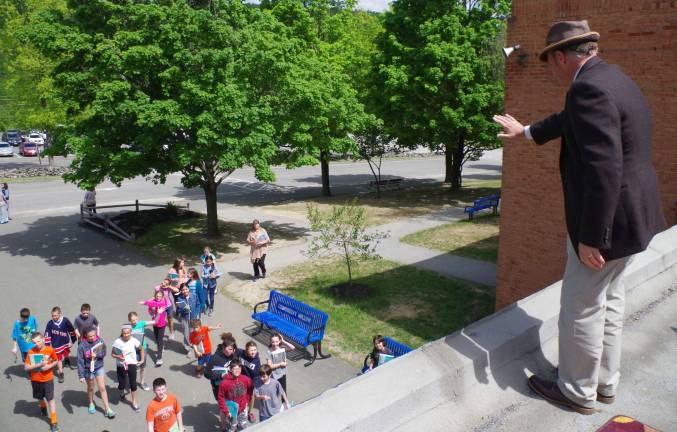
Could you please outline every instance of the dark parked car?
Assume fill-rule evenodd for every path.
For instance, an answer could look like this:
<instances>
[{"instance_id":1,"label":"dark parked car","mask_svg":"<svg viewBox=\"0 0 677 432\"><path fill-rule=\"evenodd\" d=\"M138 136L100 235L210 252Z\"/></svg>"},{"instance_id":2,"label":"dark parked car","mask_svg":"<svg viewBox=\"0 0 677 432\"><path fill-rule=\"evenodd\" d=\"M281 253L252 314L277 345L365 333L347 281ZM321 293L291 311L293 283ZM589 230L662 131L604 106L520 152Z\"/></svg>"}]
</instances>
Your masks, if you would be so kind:
<instances>
[{"instance_id":1,"label":"dark parked car","mask_svg":"<svg viewBox=\"0 0 677 432\"><path fill-rule=\"evenodd\" d=\"M14 146L18 146L21 142L22 140L19 131L15 130L7 130L3 135L3 141L7 142Z\"/></svg>"}]
</instances>

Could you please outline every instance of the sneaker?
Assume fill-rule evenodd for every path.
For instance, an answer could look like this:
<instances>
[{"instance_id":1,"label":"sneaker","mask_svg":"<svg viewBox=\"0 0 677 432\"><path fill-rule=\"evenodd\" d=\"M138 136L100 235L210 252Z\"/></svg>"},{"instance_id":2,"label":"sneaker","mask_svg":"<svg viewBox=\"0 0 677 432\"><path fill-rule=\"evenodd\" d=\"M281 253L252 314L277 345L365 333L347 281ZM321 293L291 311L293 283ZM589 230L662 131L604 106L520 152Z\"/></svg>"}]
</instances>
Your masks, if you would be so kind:
<instances>
[{"instance_id":1,"label":"sneaker","mask_svg":"<svg viewBox=\"0 0 677 432\"><path fill-rule=\"evenodd\" d=\"M94 404L90 404L88 407L88 413L90 414L94 414L96 411L96 406Z\"/></svg>"},{"instance_id":2,"label":"sneaker","mask_svg":"<svg viewBox=\"0 0 677 432\"><path fill-rule=\"evenodd\" d=\"M133 409L135 413L139 413L141 410L139 406L132 406Z\"/></svg>"},{"instance_id":3,"label":"sneaker","mask_svg":"<svg viewBox=\"0 0 677 432\"><path fill-rule=\"evenodd\" d=\"M60 427L59 429L58 424L55 423L50 426L50 432L60 432Z\"/></svg>"},{"instance_id":4,"label":"sneaker","mask_svg":"<svg viewBox=\"0 0 677 432\"><path fill-rule=\"evenodd\" d=\"M255 276L252 280L252 282L257 282L258 276Z\"/></svg>"},{"instance_id":5,"label":"sneaker","mask_svg":"<svg viewBox=\"0 0 677 432\"><path fill-rule=\"evenodd\" d=\"M168 337L168 339L173 341L174 340L175 340L174 334L172 333L170 333Z\"/></svg>"},{"instance_id":6,"label":"sneaker","mask_svg":"<svg viewBox=\"0 0 677 432\"><path fill-rule=\"evenodd\" d=\"M58 382L60 383L64 383L64 374L63 372L61 373L57 373L58 378Z\"/></svg>"},{"instance_id":7,"label":"sneaker","mask_svg":"<svg viewBox=\"0 0 677 432\"><path fill-rule=\"evenodd\" d=\"M47 415L48 417L48 413L46 405L45 407L40 407L41 415L46 417Z\"/></svg>"},{"instance_id":8,"label":"sneaker","mask_svg":"<svg viewBox=\"0 0 677 432\"><path fill-rule=\"evenodd\" d=\"M125 391L121 391L120 390L119 395L120 400L126 400L126 395Z\"/></svg>"},{"instance_id":9,"label":"sneaker","mask_svg":"<svg viewBox=\"0 0 677 432\"><path fill-rule=\"evenodd\" d=\"M149 391L150 389L149 385L148 384L144 382L145 383L141 383L140 386L143 391Z\"/></svg>"},{"instance_id":10,"label":"sneaker","mask_svg":"<svg viewBox=\"0 0 677 432\"><path fill-rule=\"evenodd\" d=\"M158 367L162 366L163 362L163 360L162 359L158 359L155 364L156 364L156 367Z\"/></svg>"},{"instance_id":11,"label":"sneaker","mask_svg":"<svg viewBox=\"0 0 677 432\"><path fill-rule=\"evenodd\" d=\"M115 418L116 414L112 409L108 409L108 410L105 415L107 418L111 419Z\"/></svg>"},{"instance_id":12,"label":"sneaker","mask_svg":"<svg viewBox=\"0 0 677 432\"><path fill-rule=\"evenodd\" d=\"M213 311L214 310L210 308L211 309L208 309L207 314L210 318L212 315Z\"/></svg>"}]
</instances>

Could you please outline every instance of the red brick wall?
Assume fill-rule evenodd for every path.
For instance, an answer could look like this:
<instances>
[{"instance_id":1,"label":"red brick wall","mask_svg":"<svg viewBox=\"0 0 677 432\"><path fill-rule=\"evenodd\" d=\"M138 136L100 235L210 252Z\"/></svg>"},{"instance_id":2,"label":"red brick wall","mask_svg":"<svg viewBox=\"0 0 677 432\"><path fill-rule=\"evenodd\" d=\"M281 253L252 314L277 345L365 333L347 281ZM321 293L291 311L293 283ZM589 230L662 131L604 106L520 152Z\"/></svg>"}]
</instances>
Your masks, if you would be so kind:
<instances>
[{"instance_id":1,"label":"red brick wall","mask_svg":"<svg viewBox=\"0 0 677 432\"><path fill-rule=\"evenodd\" d=\"M592 30L600 32L600 56L608 62L620 65L639 85L648 99L652 109L654 129L653 155L661 186L666 217L670 225L677 223L675 204L677 200L677 1L611 0L513 0L513 11L508 30L508 45L520 44L522 49L511 56L506 65L506 111L527 124L562 108L566 89L551 80L544 64L538 61L537 54L544 45L545 34L553 21L587 19ZM561 188L558 168L559 142L553 141L540 147L525 140L507 143L504 149L501 229L497 281L497 310L550 284L561 278L565 260L565 231ZM518 63L519 54L527 54L523 67Z\"/></svg>"}]
</instances>

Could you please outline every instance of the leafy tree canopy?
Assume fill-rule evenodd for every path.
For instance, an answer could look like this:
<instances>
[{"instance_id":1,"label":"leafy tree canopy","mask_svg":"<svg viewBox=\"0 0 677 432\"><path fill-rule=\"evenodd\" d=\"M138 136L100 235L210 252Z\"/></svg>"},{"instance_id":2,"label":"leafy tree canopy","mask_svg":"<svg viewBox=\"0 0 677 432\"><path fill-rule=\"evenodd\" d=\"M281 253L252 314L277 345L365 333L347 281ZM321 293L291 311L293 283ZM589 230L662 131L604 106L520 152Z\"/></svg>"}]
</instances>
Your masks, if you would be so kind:
<instances>
[{"instance_id":1,"label":"leafy tree canopy","mask_svg":"<svg viewBox=\"0 0 677 432\"><path fill-rule=\"evenodd\" d=\"M303 44L270 14L237 1L212 1L205 5L189 5L184 0L124 1L95 0L84 2L69 0L69 11L51 10L37 14L34 24L22 34L56 63L53 75L54 83L63 99L70 102L64 140L75 155L74 171L66 180L92 187L107 178L117 184L126 179L141 175L163 182L169 173L182 172L182 183L188 187L200 186L204 189L207 201L209 234L217 234L216 187L233 171L244 166L253 166L258 179L268 181L275 179L269 165L284 138L298 138L308 132L302 127L298 133L290 120L290 110L312 85L302 82L310 72L305 68L318 66L305 60Z\"/></svg>"},{"instance_id":2,"label":"leafy tree canopy","mask_svg":"<svg viewBox=\"0 0 677 432\"><path fill-rule=\"evenodd\" d=\"M39 11L52 8L65 10L66 0L0 0L0 130L12 128L26 129L36 128L50 131L58 124L65 120L64 106L54 91L50 73L53 66L51 59L44 57L33 45L21 43L16 37L17 32L24 28L32 25L32 15Z\"/></svg>"},{"instance_id":3,"label":"leafy tree canopy","mask_svg":"<svg viewBox=\"0 0 677 432\"><path fill-rule=\"evenodd\" d=\"M398 0L392 3L392 10L384 14L385 31L378 39L380 57L376 62L373 98L380 104L376 109L393 135L397 136L400 145L412 147L425 144L435 150L443 148L447 156L447 179L454 188L460 187L461 165L469 158L477 158L483 149L499 147L499 143L495 137L495 128L490 115L501 110L503 94L503 87L499 45L509 7L509 0Z\"/></svg>"}]
</instances>

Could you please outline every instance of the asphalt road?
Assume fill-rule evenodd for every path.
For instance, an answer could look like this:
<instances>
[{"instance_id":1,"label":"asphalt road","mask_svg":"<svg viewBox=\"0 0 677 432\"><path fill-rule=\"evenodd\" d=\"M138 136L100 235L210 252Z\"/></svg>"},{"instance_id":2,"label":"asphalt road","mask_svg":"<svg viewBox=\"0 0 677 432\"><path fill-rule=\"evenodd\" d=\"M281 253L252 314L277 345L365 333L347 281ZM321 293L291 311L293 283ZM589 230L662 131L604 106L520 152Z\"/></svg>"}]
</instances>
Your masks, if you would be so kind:
<instances>
[{"instance_id":1,"label":"asphalt road","mask_svg":"<svg viewBox=\"0 0 677 432\"><path fill-rule=\"evenodd\" d=\"M288 170L282 167L275 167L276 182L263 183L256 181L253 169L247 168L235 171L219 188L219 200L222 205L247 206L293 198L321 195L321 180L319 166ZM54 181L50 182L9 184L12 195L12 214L16 217L71 213L77 211L84 194L75 185ZM111 205L133 202L136 198L143 202L192 201L191 207L204 209L204 194L200 188L187 189L180 182L180 173L169 176L166 183L156 185L142 178L137 178L126 181L119 188L107 182L97 187L97 205ZM382 171L384 177L403 177L407 183L441 182L444 177L444 158L438 157L393 158L384 160ZM368 182L373 179L366 162L336 162L330 164L330 183L335 194L342 194L357 189L366 189ZM468 163L464 170L464 181L501 178L502 149L487 152L479 161ZM15 158L0 158L0 169L33 166L39 163L36 158ZM67 165L67 159L55 158L56 165Z\"/></svg>"}]
</instances>

